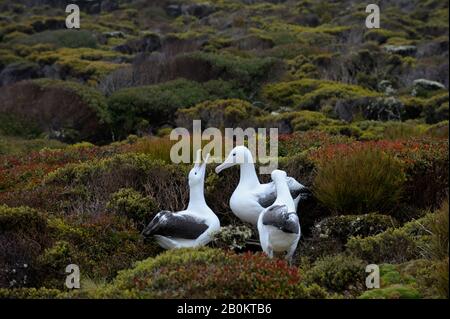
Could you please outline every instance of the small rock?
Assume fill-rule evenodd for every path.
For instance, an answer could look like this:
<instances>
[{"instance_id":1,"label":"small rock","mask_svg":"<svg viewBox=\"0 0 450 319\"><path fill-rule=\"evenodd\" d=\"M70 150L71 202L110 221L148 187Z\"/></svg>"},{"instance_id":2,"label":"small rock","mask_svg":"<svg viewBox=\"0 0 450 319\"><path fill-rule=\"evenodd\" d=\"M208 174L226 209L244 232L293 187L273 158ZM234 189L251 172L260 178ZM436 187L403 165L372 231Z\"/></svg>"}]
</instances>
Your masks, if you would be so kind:
<instances>
[{"instance_id":1,"label":"small rock","mask_svg":"<svg viewBox=\"0 0 450 319\"><path fill-rule=\"evenodd\" d=\"M125 34L121 31L113 31L109 32L105 32L101 34L107 38L125 38Z\"/></svg>"},{"instance_id":2,"label":"small rock","mask_svg":"<svg viewBox=\"0 0 450 319\"><path fill-rule=\"evenodd\" d=\"M395 94L396 90L394 89L391 81L387 80L382 80L378 85L378 90L386 95L391 95Z\"/></svg>"},{"instance_id":3,"label":"small rock","mask_svg":"<svg viewBox=\"0 0 450 319\"><path fill-rule=\"evenodd\" d=\"M419 96L427 93L428 92L440 90L444 90L446 89L445 85L439 82L425 79L417 79L413 82L413 86L412 95L415 96Z\"/></svg>"},{"instance_id":4,"label":"small rock","mask_svg":"<svg viewBox=\"0 0 450 319\"><path fill-rule=\"evenodd\" d=\"M413 45L402 45L398 46L394 45L385 45L384 48L385 51L389 53L402 55L403 56L412 56L416 54L417 52L417 47Z\"/></svg>"}]
</instances>

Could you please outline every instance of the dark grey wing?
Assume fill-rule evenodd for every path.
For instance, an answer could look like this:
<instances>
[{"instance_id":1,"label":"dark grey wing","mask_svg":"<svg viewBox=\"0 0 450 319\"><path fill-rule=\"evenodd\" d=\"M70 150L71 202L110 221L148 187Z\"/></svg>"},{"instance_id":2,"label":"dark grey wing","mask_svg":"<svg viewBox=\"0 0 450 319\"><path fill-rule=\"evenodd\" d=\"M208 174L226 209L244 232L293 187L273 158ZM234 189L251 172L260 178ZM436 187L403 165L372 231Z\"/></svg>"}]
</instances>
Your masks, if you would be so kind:
<instances>
[{"instance_id":1,"label":"dark grey wing","mask_svg":"<svg viewBox=\"0 0 450 319\"><path fill-rule=\"evenodd\" d=\"M276 205L271 207L264 213L262 221L263 225L276 227L284 232L288 233L292 233L299 234L300 228L298 220L298 216L294 213L289 213L286 205Z\"/></svg>"},{"instance_id":2,"label":"dark grey wing","mask_svg":"<svg viewBox=\"0 0 450 319\"><path fill-rule=\"evenodd\" d=\"M272 191L261 194L258 198L258 202L262 207L267 208L271 206L275 201L277 196L275 186L274 186ZM297 198L300 194L303 198L305 198L311 194L310 190L306 187L302 187L300 188L290 188L290 192L293 199Z\"/></svg>"},{"instance_id":3,"label":"dark grey wing","mask_svg":"<svg viewBox=\"0 0 450 319\"><path fill-rule=\"evenodd\" d=\"M263 208L267 208L273 204L275 202L276 198L276 192L275 190L268 193L265 193L258 196L258 202Z\"/></svg>"},{"instance_id":4,"label":"dark grey wing","mask_svg":"<svg viewBox=\"0 0 450 319\"><path fill-rule=\"evenodd\" d=\"M142 234L146 237L154 235L158 235L176 238L191 239L196 239L209 228L205 221L188 215L179 214L168 211L160 211L142 232Z\"/></svg>"}]
</instances>

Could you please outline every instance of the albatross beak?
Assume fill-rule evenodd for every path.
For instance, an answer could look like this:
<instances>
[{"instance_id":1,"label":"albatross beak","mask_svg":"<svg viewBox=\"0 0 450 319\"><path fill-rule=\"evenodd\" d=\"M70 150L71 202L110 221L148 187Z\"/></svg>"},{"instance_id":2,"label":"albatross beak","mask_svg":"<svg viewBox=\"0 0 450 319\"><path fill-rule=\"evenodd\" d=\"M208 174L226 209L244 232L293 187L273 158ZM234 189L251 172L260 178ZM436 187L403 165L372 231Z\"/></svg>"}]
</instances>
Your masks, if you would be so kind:
<instances>
[{"instance_id":1,"label":"albatross beak","mask_svg":"<svg viewBox=\"0 0 450 319\"><path fill-rule=\"evenodd\" d=\"M230 163L225 161L225 162L215 168L215 172L218 174L223 170L227 168L231 167L235 165L235 163Z\"/></svg>"},{"instance_id":2,"label":"albatross beak","mask_svg":"<svg viewBox=\"0 0 450 319\"><path fill-rule=\"evenodd\" d=\"M201 154L201 149L198 149L196 154L196 158L194 164L195 162L194 167L194 168L198 168L200 165L202 161Z\"/></svg>"},{"instance_id":3,"label":"albatross beak","mask_svg":"<svg viewBox=\"0 0 450 319\"><path fill-rule=\"evenodd\" d=\"M206 166L210 157L210 156L209 152L206 156L206 158L203 163L201 167L202 172L205 172L206 168Z\"/></svg>"}]
</instances>

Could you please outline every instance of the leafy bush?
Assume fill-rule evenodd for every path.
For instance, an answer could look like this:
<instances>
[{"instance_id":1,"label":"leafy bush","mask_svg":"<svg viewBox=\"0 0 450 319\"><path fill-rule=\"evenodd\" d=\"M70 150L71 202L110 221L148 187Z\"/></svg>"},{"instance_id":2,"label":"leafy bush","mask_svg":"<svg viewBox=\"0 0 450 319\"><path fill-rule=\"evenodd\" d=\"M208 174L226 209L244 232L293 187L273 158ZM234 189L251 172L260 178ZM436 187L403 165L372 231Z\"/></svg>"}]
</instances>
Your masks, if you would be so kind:
<instances>
[{"instance_id":1,"label":"leafy bush","mask_svg":"<svg viewBox=\"0 0 450 319\"><path fill-rule=\"evenodd\" d=\"M365 268L366 264L361 260L354 257L342 255L324 257L316 261L313 266L305 275L305 280L308 282L312 282L328 289L333 292L354 294L362 290L365 284Z\"/></svg>"},{"instance_id":2,"label":"leafy bush","mask_svg":"<svg viewBox=\"0 0 450 319\"><path fill-rule=\"evenodd\" d=\"M41 234L45 234L46 230L47 224L46 218L36 210L28 207L23 207L11 208L5 205L0 205L0 231L4 233L12 231L16 231L24 233L35 238Z\"/></svg>"},{"instance_id":3,"label":"leafy bush","mask_svg":"<svg viewBox=\"0 0 450 319\"><path fill-rule=\"evenodd\" d=\"M188 201L188 189L186 177L189 167L185 166L166 164L159 160L155 160L151 154L143 154L128 153L124 154L118 154L109 158L77 164L70 164L47 175L44 182L47 187L56 187L66 185L66 198L59 204L64 205L69 197L72 205L64 208L72 212L74 202L93 212L103 211L112 194L123 188L132 188L155 200L158 205L158 209L177 210L183 209Z\"/></svg>"},{"instance_id":4,"label":"leafy bush","mask_svg":"<svg viewBox=\"0 0 450 319\"><path fill-rule=\"evenodd\" d=\"M54 65L61 77L66 78L72 77L81 79L84 82L91 86L95 86L101 79L119 68L126 66L124 63L115 63L114 60L120 60L121 56L117 53L98 49L84 48L61 48L56 50L46 50L42 52L33 52L29 55L29 59L38 63L41 65Z\"/></svg>"},{"instance_id":5,"label":"leafy bush","mask_svg":"<svg viewBox=\"0 0 450 319\"><path fill-rule=\"evenodd\" d=\"M49 244L47 219L44 216L34 209L27 207L21 207L11 208L5 205L0 205L0 252L0 288L13 288L27 286L39 283L37 255Z\"/></svg>"},{"instance_id":6,"label":"leafy bush","mask_svg":"<svg viewBox=\"0 0 450 319\"><path fill-rule=\"evenodd\" d=\"M142 226L149 222L152 215L155 213L157 205L155 203L153 199L143 196L138 192L131 188L123 188L111 195L111 200L107 203L107 208L119 214L123 214L137 223Z\"/></svg>"},{"instance_id":7,"label":"leafy bush","mask_svg":"<svg viewBox=\"0 0 450 319\"><path fill-rule=\"evenodd\" d=\"M350 237L355 236L365 237L372 236L385 231L389 228L394 227L396 224L395 220L389 216L377 214L367 214L363 215L353 216L348 215L328 217L322 220L315 225L314 233L316 237L329 239L334 241L338 241L345 245L345 244Z\"/></svg>"},{"instance_id":8,"label":"leafy bush","mask_svg":"<svg viewBox=\"0 0 450 319\"><path fill-rule=\"evenodd\" d=\"M232 80L236 81L245 92L251 92L258 88L259 84L263 81L268 79L269 74L276 64L276 60L272 58L257 58L241 57L228 54L221 54L201 52L196 52L183 55L177 58L179 64L189 68L189 78L193 76L198 77L193 80L202 80L220 79L228 81Z\"/></svg>"},{"instance_id":9,"label":"leafy bush","mask_svg":"<svg viewBox=\"0 0 450 319\"><path fill-rule=\"evenodd\" d=\"M344 213L354 213L359 214L379 211L388 212L394 207L400 198L405 177L404 169L400 161L388 154L378 149L372 149L368 147L360 147L349 152L345 151L338 151L328 160L323 160L318 163L317 173L314 180L314 192L317 198L328 207L334 211Z\"/></svg>"},{"instance_id":10,"label":"leafy bush","mask_svg":"<svg viewBox=\"0 0 450 319\"><path fill-rule=\"evenodd\" d=\"M109 97L108 106L114 122L114 126L117 136L122 136L134 132L144 120L148 123L146 129L154 128L166 124L172 124L174 120L174 116L177 109L182 108L191 107L203 101L212 100L219 98L227 98L227 96L219 96L211 88L208 83L202 84L181 79L174 81L157 85L138 87L120 90L114 93ZM229 93L224 92L225 95Z\"/></svg>"},{"instance_id":11,"label":"leafy bush","mask_svg":"<svg viewBox=\"0 0 450 319\"><path fill-rule=\"evenodd\" d=\"M294 131L305 131L313 129L318 130L322 129L326 130L330 125L335 125L344 124L340 121L336 120L326 117L323 113L310 111L301 111L297 112L295 116L291 122L293 127Z\"/></svg>"},{"instance_id":12,"label":"leafy bush","mask_svg":"<svg viewBox=\"0 0 450 319\"><path fill-rule=\"evenodd\" d=\"M364 238L356 237L350 239L347 243L347 250L353 254L371 263L388 262L402 262L419 257L419 251L413 237L403 229L396 229L392 228L380 234Z\"/></svg>"},{"instance_id":13,"label":"leafy bush","mask_svg":"<svg viewBox=\"0 0 450 319\"><path fill-rule=\"evenodd\" d=\"M110 138L104 128L110 121L105 99L101 93L94 89L75 82L45 79L20 82L14 85L1 88L1 95L6 97L0 101L0 114L17 117L23 123L31 123L26 126L34 131L36 127L41 131L47 133L50 137L71 142L85 140L92 140L101 141ZM19 99L10 97L19 95Z\"/></svg>"},{"instance_id":14,"label":"leafy bush","mask_svg":"<svg viewBox=\"0 0 450 319\"><path fill-rule=\"evenodd\" d=\"M43 287L39 288L18 288L12 289L0 288L0 299L49 299L58 298L62 293L62 291L55 289L50 289Z\"/></svg>"},{"instance_id":15,"label":"leafy bush","mask_svg":"<svg viewBox=\"0 0 450 319\"><path fill-rule=\"evenodd\" d=\"M433 213L430 213L417 220L410 221L399 228L390 228L379 234L363 238L360 236L353 237L348 241L346 246L348 251L358 257L371 263L380 263L385 262L394 263L398 263L417 258L426 255L426 248L430 243L430 234L427 229L434 223Z\"/></svg>"},{"instance_id":16,"label":"leafy bush","mask_svg":"<svg viewBox=\"0 0 450 319\"><path fill-rule=\"evenodd\" d=\"M261 115L262 111L256 107L252 106L249 102L235 99L230 99L226 100L207 101L190 108L181 109L177 111L177 117L176 122L179 127L192 128L192 120L201 120L203 128L214 127L221 129L229 127L241 127L245 128L250 126L252 117Z\"/></svg>"},{"instance_id":17,"label":"leafy bush","mask_svg":"<svg viewBox=\"0 0 450 319\"><path fill-rule=\"evenodd\" d=\"M449 253L449 210L448 201L445 201L440 209L432 213L428 214L428 219L424 226L430 234L430 240L428 244L424 247L426 255L430 258L441 260L448 257Z\"/></svg>"},{"instance_id":18,"label":"leafy bush","mask_svg":"<svg viewBox=\"0 0 450 319\"><path fill-rule=\"evenodd\" d=\"M302 284L297 268L289 267L285 261L268 259L265 255L248 253L240 255L209 248L188 249L169 251L155 258L150 258L139 263L132 269L121 272L112 284L94 293L94 297L120 296L127 298L220 298L325 298L327 293L316 285L306 286Z\"/></svg>"},{"instance_id":19,"label":"leafy bush","mask_svg":"<svg viewBox=\"0 0 450 319\"><path fill-rule=\"evenodd\" d=\"M131 267L136 261L158 254L162 250L155 242L144 243L139 231L123 217L100 213L95 216L85 217L84 220L78 221L75 225L59 218L52 219L50 223L51 229L51 235L55 243L39 259L42 271L41 278L45 279L45 284L49 287L58 288L63 283L65 267L71 263L77 264L92 279L102 278L109 280L115 277L118 271Z\"/></svg>"},{"instance_id":20,"label":"leafy bush","mask_svg":"<svg viewBox=\"0 0 450 319\"><path fill-rule=\"evenodd\" d=\"M251 238L252 234L252 229L244 225L238 226L229 225L227 226L221 227L220 231L216 234L212 243L214 247L227 249L232 250L240 250L244 248L247 244L247 240Z\"/></svg>"},{"instance_id":21,"label":"leafy bush","mask_svg":"<svg viewBox=\"0 0 450 319\"><path fill-rule=\"evenodd\" d=\"M82 30L73 29L69 30L54 30L37 33L31 35L20 39L16 42L27 45L32 45L46 43L52 44L58 47L77 48L83 47L94 48L97 46L97 41L95 37L91 32L87 30Z\"/></svg>"},{"instance_id":22,"label":"leafy bush","mask_svg":"<svg viewBox=\"0 0 450 319\"><path fill-rule=\"evenodd\" d=\"M298 109L315 110L320 110L321 105L328 100L333 99L349 99L369 97L375 97L379 94L355 85L342 84L338 82L327 81L308 79L303 79L297 81L276 83L268 85L264 88L262 93L264 98L274 106L292 106Z\"/></svg>"}]
</instances>

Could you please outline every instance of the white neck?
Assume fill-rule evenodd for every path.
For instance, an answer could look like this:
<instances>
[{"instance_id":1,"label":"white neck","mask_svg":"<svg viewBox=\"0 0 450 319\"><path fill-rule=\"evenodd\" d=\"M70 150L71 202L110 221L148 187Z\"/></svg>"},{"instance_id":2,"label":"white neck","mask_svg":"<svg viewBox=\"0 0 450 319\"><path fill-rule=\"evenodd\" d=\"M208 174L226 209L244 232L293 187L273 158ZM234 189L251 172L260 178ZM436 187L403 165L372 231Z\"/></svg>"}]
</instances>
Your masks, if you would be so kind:
<instances>
[{"instance_id":1,"label":"white neck","mask_svg":"<svg viewBox=\"0 0 450 319\"><path fill-rule=\"evenodd\" d=\"M274 181L276 188L277 193L277 197L274 203L275 204L286 205L288 209L288 212L296 212L294 201L291 196L290 191L285 178L279 179L278 178L274 180Z\"/></svg>"},{"instance_id":2,"label":"white neck","mask_svg":"<svg viewBox=\"0 0 450 319\"><path fill-rule=\"evenodd\" d=\"M260 183L256 173L255 167L252 161L247 163L244 163L240 164L240 178L239 185L237 186L254 187L260 185Z\"/></svg>"},{"instance_id":3,"label":"white neck","mask_svg":"<svg viewBox=\"0 0 450 319\"><path fill-rule=\"evenodd\" d=\"M190 195L189 202L187 210L200 211L206 207L208 207L207 206L204 195L204 184L203 182L190 187Z\"/></svg>"}]
</instances>

